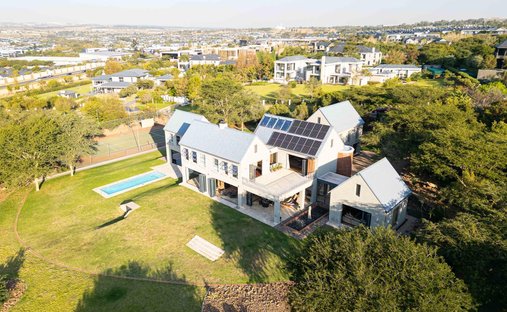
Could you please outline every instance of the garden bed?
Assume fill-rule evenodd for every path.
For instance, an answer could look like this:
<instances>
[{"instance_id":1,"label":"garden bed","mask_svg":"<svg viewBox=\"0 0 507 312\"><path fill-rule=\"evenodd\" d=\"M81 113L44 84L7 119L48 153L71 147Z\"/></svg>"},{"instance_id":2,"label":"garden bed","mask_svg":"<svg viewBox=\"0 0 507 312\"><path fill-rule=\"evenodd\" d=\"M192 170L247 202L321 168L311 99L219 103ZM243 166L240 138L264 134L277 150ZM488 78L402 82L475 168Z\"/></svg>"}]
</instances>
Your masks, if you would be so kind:
<instances>
[{"instance_id":1,"label":"garden bed","mask_svg":"<svg viewBox=\"0 0 507 312\"><path fill-rule=\"evenodd\" d=\"M308 218L308 208L301 213L292 218L286 225L286 226L291 228L299 232L300 232L313 223L317 221L324 216L328 214L328 210L320 207L312 208L311 214L311 218Z\"/></svg>"}]
</instances>

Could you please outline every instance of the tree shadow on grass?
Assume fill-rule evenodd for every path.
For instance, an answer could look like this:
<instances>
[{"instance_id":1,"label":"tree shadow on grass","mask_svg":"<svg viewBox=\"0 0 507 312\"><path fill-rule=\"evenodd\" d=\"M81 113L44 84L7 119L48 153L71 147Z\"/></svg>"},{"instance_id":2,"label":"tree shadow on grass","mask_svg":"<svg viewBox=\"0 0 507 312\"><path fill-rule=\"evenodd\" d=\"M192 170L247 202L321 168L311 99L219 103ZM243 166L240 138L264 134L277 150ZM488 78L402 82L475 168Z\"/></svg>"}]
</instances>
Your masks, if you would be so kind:
<instances>
[{"instance_id":1,"label":"tree shadow on grass","mask_svg":"<svg viewBox=\"0 0 507 312\"><path fill-rule=\"evenodd\" d=\"M172 263L161 269L153 270L140 262L130 261L128 263L117 268L107 270L95 279L93 287L85 292L75 308L76 312L95 311L200 311L201 304L204 296L204 288L186 284L185 276L178 276L173 270ZM176 284L142 280L146 278L162 281L172 281ZM133 277L141 280L124 279L117 277L111 277L111 275L123 277Z\"/></svg>"},{"instance_id":2,"label":"tree shadow on grass","mask_svg":"<svg viewBox=\"0 0 507 312\"><path fill-rule=\"evenodd\" d=\"M16 255L12 256L4 263L0 264L0 275L5 275L8 280L14 280L18 279L19 275L19 272L23 265L25 258L25 251L22 247L17 251Z\"/></svg>"},{"instance_id":3,"label":"tree shadow on grass","mask_svg":"<svg viewBox=\"0 0 507 312\"><path fill-rule=\"evenodd\" d=\"M226 257L234 258L244 273L247 274L249 283L258 283L275 281L272 275L278 275L275 279L280 280L280 276L286 276L286 271L285 262L299 250L301 242L283 233L248 216L216 202L210 204L210 210L213 228L219 236L222 241ZM277 257L281 261L274 261Z\"/></svg>"}]
</instances>

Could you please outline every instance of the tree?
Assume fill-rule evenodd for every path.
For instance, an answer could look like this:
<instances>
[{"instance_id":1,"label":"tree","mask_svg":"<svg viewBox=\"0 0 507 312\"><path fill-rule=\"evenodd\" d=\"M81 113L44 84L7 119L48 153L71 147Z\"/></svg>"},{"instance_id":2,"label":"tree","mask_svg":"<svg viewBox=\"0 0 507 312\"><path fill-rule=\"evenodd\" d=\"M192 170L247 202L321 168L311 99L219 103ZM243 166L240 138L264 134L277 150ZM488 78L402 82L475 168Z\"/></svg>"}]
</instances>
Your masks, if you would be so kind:
<instances>
[{"instance_id":1,"label":"tree","mask_svg":"<svg viewBox=\"0 0 507 312\"><path fill-rule=\"evenodd\" d=\"M95 118L98 122L109 121L117 119L125 118L127 115L123 106L121 102L117 96L113 95L106 95L98 97L92 97L87 100L84 104L82 111L90 117Z\"/></svg>"},{"instance_id":2,"label":"tree","mask_svg":"<svg viewBox=\"0 0 507 312\"><path fill-rule=\"evenodd\" d=\"M213 122L217 122L222 119L227 123L231 122L234 118L236 110L237 101L237 94L243 90L243 86L229 78L213 78L205 81L202 85L200 98L198 102L198 105L201 111L207 118Z\"/></svg>"},{"instance_id":3,"label":"tree","mask_svg":"<svg viewBox=\"0 0 507 312\"><path fill-rule=\"evenodd\" d=\"M407 60L407 58L404 52L400 50L393 50L383 58L383 61L387 64L404 64Z\"/></svg>"},{"instance_id":4,"label":"tree","mask_svg":"<svg viewBox=\"0 0 507 312\"><path fill-rule=\"evenodd\" d=\"M322 233L308 238L299 254L291 259L289 265L295 285L289 295L291 306L294 311L467 311L473 308L472 299L463 281L457 279L449 266L435 253L437 249L416 243L408 237L400 236L390 229L379 228L372 230L361 226L351 230L345 229Z\"/></svg>"},{"instance_id":5,"label":"tree","mask_svg":"<svg viewBox=\"0 0 507 312\"><path fill-rule=\"evenodd\" d=\"M136 84L133 84L125 88L120 91L119 96L123 98L126 97L130 96L134 94L138 91L138 88Z\"/></svg>"},{"instance_id":6,"label":"tree","mask_svg":"<svg viewBox=\"0 0 507 312\"><path fill-rule=\"evenodd\" d=\"M304 120L308 118L309 117L309 113L307 104L303 102L295 107L295 109L292 114L292 117L297 119Z\"/></svg>"},{"instance_id":7,"label":"tree","mask_svg":"<svg viewBox=\"0 0 507 312\"><path fill-rule=\"evenodd\" d=\"M312 77L306 82L305 87L306 90L310 96L311 99L318 96L322 93L322 90L321 81L314 77Z\"/></svg>"},{"instance_id":8,"label":"tree","mask_svg":"<svg viewBox=\"0 0 507 312\"><path fill-rule=\"evenodd\" d=\"M287 85L281 85L279 90L277 93L277 99L281 101L283 102L281 103L288 103L290 99L291 101L292 96L292 92L291 88Z\"/></svg>"},{"instance_id":9,"label":"tree","mask_svg":"<svg viewBox=\"0 0 507 312\"><path fill-rule=\"evenodd\" d=\"M438 251L452 267L457 276L463 279L468 286L475 299L479 302L483 311L500 311L507 306L507 298L505 294L507 290L507 244L507 234L505 230L506 216L505 212L486 217L481 217L467 213L460 213L455 218L442 221L438 223L424 221L421 229L416 233L419 241L438 247Z\"/></svg>"},{"instance_id":10,"label":"tree","mask_svg":"<svg viewBox=\"0 0 507 312\"><path fill-rule=\"evenodd\" d=\"M250 91L246 91L242 90L241 92L237 93L233 100L236 104L233 117L231 118L236 124L240 126L241 130L244 130L244 123L253 120L259 120L262 116L264 112L264 108L260 103L260 99L258 95Z\"/></svg>"},{"instance_id":11,"label":"tree","mask_svg":"<svg viewBox=\"0 0 507 312\"><path fill-rule=\"evenodd\" d=\"M53 114L41 112L37 113L24 114L18 119L13 120L0 129L0 146L2 146L2 153L0 153L0 183L10 186L18 186L23 185L32 180L38 192L42 180L51 172L58 167L59 157L61 154L61 147L58 139L61 134L61 130L56 119Z\"/></svg>"},{"instance_id":12,"label":"tree","mask_svg":"<svg viewBox=\"0 0 507 312\"><path fill-rule=\"evenodd\" d=\"M122 70L122 66L118 61L111 59L110 59L106 61L104 69L105 74L109 75L115 73L119 72Z\"/></svg>"},{"instance_id":13,"label":"tree","mask_svg":"<svg viewBox=\"0 0 507 312\"><path fill-rule=\"evenodd\" d=\"M154 82L152 80L144 79L140 79L136 82L136 86L140 89L152 89L154 86Z\"/></svg>"},{"instance_id":14,"label":"tree","mask_svg":"<svg viewBox=\"0 0 507 312\"><path fill-rule=\"evenodd\" d=\"M57 96L53 101L53 107L57 110L61 112L68 112L77 108L79 106L78 105L74 99Z\"/></svg>"},{"instance_id":15,"label":"tree","mask_svg":"<svg viewBox=\"0 0 507 312\"><path fill-rule=\"evenodd\" d=\"M7 282L5 277L2 275L0 275L0 305L4 303L9 297L9 292L6 285Z\"/></svg>"},{"instance_id":16,"label":"tree","mask_svg":"<svg viewBox=\"0 0 507 312\"><path fill-rule=\"evenodd\" d=\"M188 79L187 88L187 98L192 101L196 100L198 98L201 91L202 82L201 79L198 75L193 75Z\"/></svg>"},{"instance_id":17,"label":"tree","mask_svg":"<svg viewBox=\"0 0 507 312\"><path fill-rule=\"evenodd\" d=\"M82 117L74 113L60 115L59 124L62 130L60 138L59 146L61 146L61 161L68 166L70 170L71 176L73 176L75 172L75 167L81 156L91 154L95 152L97 143L94 139L94 137L102 134L95 122L86 117Z\"/></svg>"}]
</instances>

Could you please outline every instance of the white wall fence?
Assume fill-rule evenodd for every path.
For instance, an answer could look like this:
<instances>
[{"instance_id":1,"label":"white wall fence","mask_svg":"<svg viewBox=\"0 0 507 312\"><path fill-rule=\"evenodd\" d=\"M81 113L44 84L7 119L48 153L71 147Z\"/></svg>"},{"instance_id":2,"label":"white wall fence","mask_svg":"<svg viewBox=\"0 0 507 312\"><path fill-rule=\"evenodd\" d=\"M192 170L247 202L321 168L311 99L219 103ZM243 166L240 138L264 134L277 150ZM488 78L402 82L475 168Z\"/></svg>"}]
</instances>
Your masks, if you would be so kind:
<instances>
[{"instance_id":1,"label":"white wall fence","mask_svg":"<svg viewBox=\"0 0 507 312\"><path fill-rule=\"evenodd\" d=\"M0 86L5 86L13 84L33 81L37 79L50 78L48 77L63 75L76 72L89 70L104 66L106 64L103 62L95 62L91 63L87 63L83 65L79 65L59 68L34 73L25 75L18 76L14 78L10 77L0 78Z\"/></svg>"}]
</instances>

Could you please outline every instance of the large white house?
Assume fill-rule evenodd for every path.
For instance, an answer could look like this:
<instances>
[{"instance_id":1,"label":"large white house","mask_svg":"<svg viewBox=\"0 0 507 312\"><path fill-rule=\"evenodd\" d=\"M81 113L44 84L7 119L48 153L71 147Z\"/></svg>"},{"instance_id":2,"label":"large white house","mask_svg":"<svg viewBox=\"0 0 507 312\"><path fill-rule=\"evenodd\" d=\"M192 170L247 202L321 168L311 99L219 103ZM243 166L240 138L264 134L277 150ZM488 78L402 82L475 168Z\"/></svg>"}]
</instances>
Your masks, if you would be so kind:
<instances>
[{"instance_id":1,"label":"large white house","mask_svg":"<svg viewBox=\"0 0 507 312\"><path fill-rule=\"evenodd\" d=\"M313 203L327 210L337 211L338 195L334 195L335 189L349 180L352 175L352 163L354 148L344 143L358 144L363 122L350 103L346 101L320 109L306 121L267 114L263 116L254 133L248 133L227 127L226 123L213 124L200 115L176 110L164 128L165 132L168 163L172 166L177 165L181 172L181 185L221 202L265 223L274 226L287 219ZM397 225L404 221L404 214L400 213L398 218ZM386 225L370 221L369 226ZM351 225L360 224L352 221L342 223ZM385 207L380 207L373 208L383 212ZM379 173L379 180L384 179L384 174ZM391 171L385 179L391 179ZM334 221L334 225L342 225Z\"/></svg>"},{"instance_id":2,"label":"large white house","mask_svg":"<svg viewBox=\"0 0 507 312\"><path fill-rule=\"evenodd\" d=\"M275 61L274 66L274 81L276 82L283 83L294 80L298 80L302 81L305 80L305 74L308 63L313 61L313 60L301 55L294 56L285 57L279 60Z\"/></svg>"},{"instance_id":3,"label":"large white house","mask_svg":"<svg viewBox=\"0 0 507 312\"><path fill-rule=\"evenodd\" d=\"M367 47L359 44L356 48L360 58L364 66L375 66L381 63L382 59L382 53L374 47ZM335 54L342 55L346 52L345 49L346 43L340 43L329 48L328 51L331 54Z\"/></svg>"},{"instance_id":4,"label":"large white house","mask_svg":"<svg viewBox=\"0 0 507 312\"><path fill-rule=\"evenodd\" d=\"M94 92L101 93L119 93L123 89L137 82L142 79L147 79L151 77L148 72L148 71L140 69L131 69L109 75L103 75L92 78L92 87Z\"/></svg>"},{"instance_id":5,"label":"large white house","mask_svg":"<svg viewBox=\"0 0 507 312\"><path fill-rule=\"evenodd\" d=\"M369 70L373 76L377 76L387 78L385 79L393 78L397 77L401 79L405 79L416 73L421 73L421 67L419 66L408 64L381 64Z\"/></svg>"}]
</instances>

